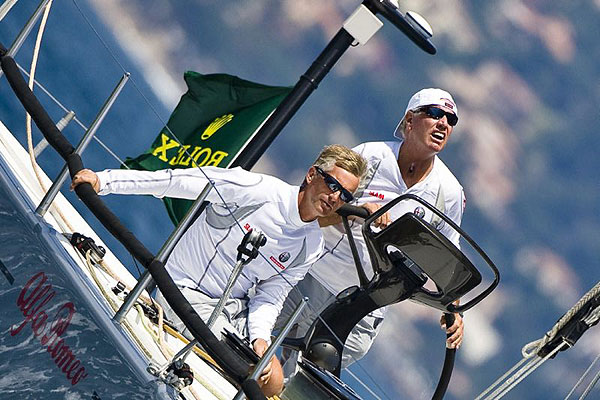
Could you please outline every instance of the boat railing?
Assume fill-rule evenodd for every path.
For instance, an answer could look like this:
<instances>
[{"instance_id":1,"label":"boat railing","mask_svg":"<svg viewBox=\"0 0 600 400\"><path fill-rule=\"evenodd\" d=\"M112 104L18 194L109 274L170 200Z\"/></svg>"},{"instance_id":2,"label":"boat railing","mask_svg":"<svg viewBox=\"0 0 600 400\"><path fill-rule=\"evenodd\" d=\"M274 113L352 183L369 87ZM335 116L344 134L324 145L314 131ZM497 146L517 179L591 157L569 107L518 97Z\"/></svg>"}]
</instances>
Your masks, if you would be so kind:
<instances>
[{"instance_id":1,"label":"boat railing","mask_svg":"<svg viewBox=\"0 0 600 400\"><path fill-rule=\"evenodd\" d=\"M92 139L103 120L128 80L130 75L126 72L121 79L99 112L89 129L88 128L74 151L77 154L81 155ZM46 213L55 197L66 180L69 172L67 166L65 165L44 196L37 208L36 213L42 216Z\"/></svg>"}]
</instances>

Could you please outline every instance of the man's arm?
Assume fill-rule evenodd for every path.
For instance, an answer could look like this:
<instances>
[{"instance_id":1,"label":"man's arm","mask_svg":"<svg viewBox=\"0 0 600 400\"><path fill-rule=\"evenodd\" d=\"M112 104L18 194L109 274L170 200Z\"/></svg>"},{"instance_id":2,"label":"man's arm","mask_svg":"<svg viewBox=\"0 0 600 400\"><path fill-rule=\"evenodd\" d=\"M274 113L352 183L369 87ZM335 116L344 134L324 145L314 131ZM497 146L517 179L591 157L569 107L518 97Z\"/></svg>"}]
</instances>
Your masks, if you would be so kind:
<instances>
[{"instance_id":1,"label":"man's arm","mask_svg":"<svg viewBox=\"0 0 600 400\"><path fill-rule=\"evenodd\" d=\"M251 299L248 305L249 310L248 323L249 338L252 343L257 339L264 339L269 343L272 329L290 290L302 279L308 270L309 265L305 265L291 268L293 271L286 270L265 280L259 282L256 286L255 294Z\"/></svg>"},{"instance_id":2,"label":"man's arm","mask_svg":"<svg viewBox=\"0 0 600 400\"><path fill-rule=\"evenodd\" d=\"M446 330L446 333L451 335L447 339L447 347L451 349L453 348L458 349L463 341L464 329L464 321L462 316L457 313L454 313L455 319L454 323L449 327L446 326L445 316L443 314L440 320L440 324L442 329ZM447 215L459 226L461 225L463 215L466 203L465 197L463 189L459 186L454 195L447 199L446 210ZM444 225L440 232L443 234L449 239L460 249L460 245L459 241L460 237L459 233L447 224ZM454 304L459 305L459 299Z\"/></svg>"},{"instance_id":3,"label":"man's arm","mask_svg":"<svg viewBox=\"0 0 600 400\"><path fill-rule=\"evenodd\" d=\"M342 223L342 219L340 215L336 213L329 216L319 218L318 220L320 227L325 227L331 225ZM390 222L390 216L388 211L378 218L373 222L373 226L383 228L387 226ZM364 208L371 214L377 211L382 206L374 203L365 203L359 206ZM353 220L359 217L350 216L349 219Z\"/></svg>"},{"instance_id":4,"label":"man's arm","mask_svg":"<svg viewBox=\"0 0 600 400\"><path fill-rule=\"evenodd\" d=\"M320 217L318 218L318 222L320 227L324 227L341 223L342 221L341 217L339 214L335 213L325 217Z\"/></svg>"},{"instance_id":5,"label":"man's arm","mask_svg":"<svg viewBox=\"0 0 600 400\"><path fill-rule=\"evenodd\" d=\"M120 194L137 194L152 195L159 198L167 197L181 198L195 200L209 180L225 195L230 195L224 192L229 188L235 196L235 185L246 186L258 184L262 179L260 175L245 171L241 168L227 169L212 167L203 167L202 169L198 168L151 171L129 170L106 170L96 173L89 170L81 170L73 179L72 188L82 183L90 183L100 195L115 193ZM214 190L209 193L208 201L217 201L221 199Z\"/></svg>"},{"instance_id":6,"label":"man's arm","mask_svg":"<svg viewBox=\"0 0 600 400\"><path fill-rule=\"evenodd\" d=\"M169 192L178 192L179 196L174 193L171 197L179 197L193 199L197 197L200 189L192 190L190 183L186 184L180 175L178 180L174 175L172 170L147 171L131 170L106 170L96 173L88 169L84 169L77 173L74 177L71 184L71 191L79 184L86 183L91 184L95 191L102 195L114 193L119 194L137 194L152 195L156 197L163 197Z\"/></svg>"}]
</instances>

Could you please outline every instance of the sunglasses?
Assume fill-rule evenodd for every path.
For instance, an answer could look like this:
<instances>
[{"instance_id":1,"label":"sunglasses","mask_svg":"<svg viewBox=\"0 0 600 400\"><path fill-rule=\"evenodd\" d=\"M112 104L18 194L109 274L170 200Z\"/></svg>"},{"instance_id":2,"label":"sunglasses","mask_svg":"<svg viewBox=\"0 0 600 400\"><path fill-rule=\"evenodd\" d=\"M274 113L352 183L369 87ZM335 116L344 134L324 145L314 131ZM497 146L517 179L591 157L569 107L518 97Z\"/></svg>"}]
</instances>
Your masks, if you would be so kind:
<instances>
[{"instance_id":1,"label":"sunglasses","mask_svg":"<svg viewBox=\"0 0 600 400\"><path fill-rule=\"evenodd\" d=\"M423 112L428 116L437 120L441 119L445 115L447 118L448 124L451 126L455 126L458 121L458 117L454 114L446 111L440 108L433 106L425 106L427 107L422 107L416 110L416 112Z\"/></svg>"},{"instance_id":2,"label":"sunglasses","mask_svg":"<svg viewBox=\"0 0 600 400\"><path fill-rule=\"evenodd\" d=\"M318 166L313 166L316 170L323 178L325 183L332 192L340 191L340 198L343 202L348 203L353 200L353 196L351 192L346 189L333 177L329 174L325 172Z\"/></svg>"}]
</instances>

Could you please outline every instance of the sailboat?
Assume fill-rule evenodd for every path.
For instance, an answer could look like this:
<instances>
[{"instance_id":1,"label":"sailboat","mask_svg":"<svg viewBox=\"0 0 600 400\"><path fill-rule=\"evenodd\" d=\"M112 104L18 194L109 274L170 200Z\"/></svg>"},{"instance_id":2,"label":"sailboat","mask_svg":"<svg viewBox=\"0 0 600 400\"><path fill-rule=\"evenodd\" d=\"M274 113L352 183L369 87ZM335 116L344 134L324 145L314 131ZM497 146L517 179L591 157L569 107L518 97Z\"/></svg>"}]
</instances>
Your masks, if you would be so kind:
<instances>
[{"instance_id":1,"label":"sailboat","mask_svg":"<svg viewBox=\"0 0 600 400\"><path fill-rule=\"evenodd\" d=\"M81 153L94 135L96 123L89 128L80 143L74 146L63 134L30 89L13 57L34 24L48 8L48 0L43 0L10 48L0 48L2 70L15 93L50 145L68 163L57 179L51 180L30 158L34 150L27 151L4 125L0 125L0 216L3 226L0 259L3 334L0 341L2 383L0 389L3 398L122 398L199 399L264 398L255 381L262 365L243 343L233 338L225 342L218 340L195 313L163 268L165 258L201 206L202 198L198 200L156 256L141 243L98 198L91 188L84 185L76 189L78 196L102 223L147 270L139 278L134 277L59 190L65 179L83 168ZM453 302L481 284L481 274L465 255L428 224L411 214L381 232L369 231L370 224L379 214L365 217L365 231L373 257L380 257L375 266L375 279L344 291L340 303L327 310L303 340L283 344L314 355L316 345L326 351L302 360L302 370L281 395L283 399L319 398L352 399L359 397L339 379L341 346L351 327L350 321L335 321L339 311L360 305L357 318L377 308L408 299L451 313L465 311L482 301L498 285L499 273L491 261L465 233L455 226L488 263L494 274L493 282L467 303L457 307ZM435 53L425 20L413 14L402 14L392 2L365 1L351 16L299 82L238 155L233 165L251 167L345 51L355 42L364 43L382 26L378 15L390 21L426 52ZM150 294L153 280L200 345L195 346L168 323ZM124 77L99 113L96 121L101 122L128 76ZM451 370L451 360L440 385L433 398L442 398ZM436 290L422 289L429 278L435 283ZM389 252L383 239L395 242L395 251ZM274 343L273 350L286 339L281 335ZM422 252L422 243L428 243L430 252ZM399 198L381 212L407 198ZM452 221L440 213L440 217L452 226ZM435 212L435 207L423 202Z\"/></svg>"}]
</instances>

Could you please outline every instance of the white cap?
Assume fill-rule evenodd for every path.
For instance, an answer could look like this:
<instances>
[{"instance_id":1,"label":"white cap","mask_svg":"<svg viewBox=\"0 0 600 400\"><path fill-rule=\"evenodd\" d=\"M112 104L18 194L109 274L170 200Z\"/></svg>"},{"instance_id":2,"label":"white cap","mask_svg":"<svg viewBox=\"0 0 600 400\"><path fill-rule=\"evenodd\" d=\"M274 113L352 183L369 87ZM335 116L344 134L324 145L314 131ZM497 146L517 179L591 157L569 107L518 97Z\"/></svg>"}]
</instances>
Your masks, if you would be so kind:
<instances>
[{"instance_id":1,"label":"white cap","mask_svg":"<svg viewBox=\"0 0 600 400\"><path fill-rule=\"evenodd\" d=\"M408 111L413 111L422 106L435 105L442 106L454 112L454 113L458 118L458 110L455 102L452 97L448 92L438 88L427 88L419 91L413 95L409 101L402 119L401 119L394 132L394 136L397 138L402 138L401 132L399 132L400 126L405 116Z\"/></svg>"}]
</instances>

